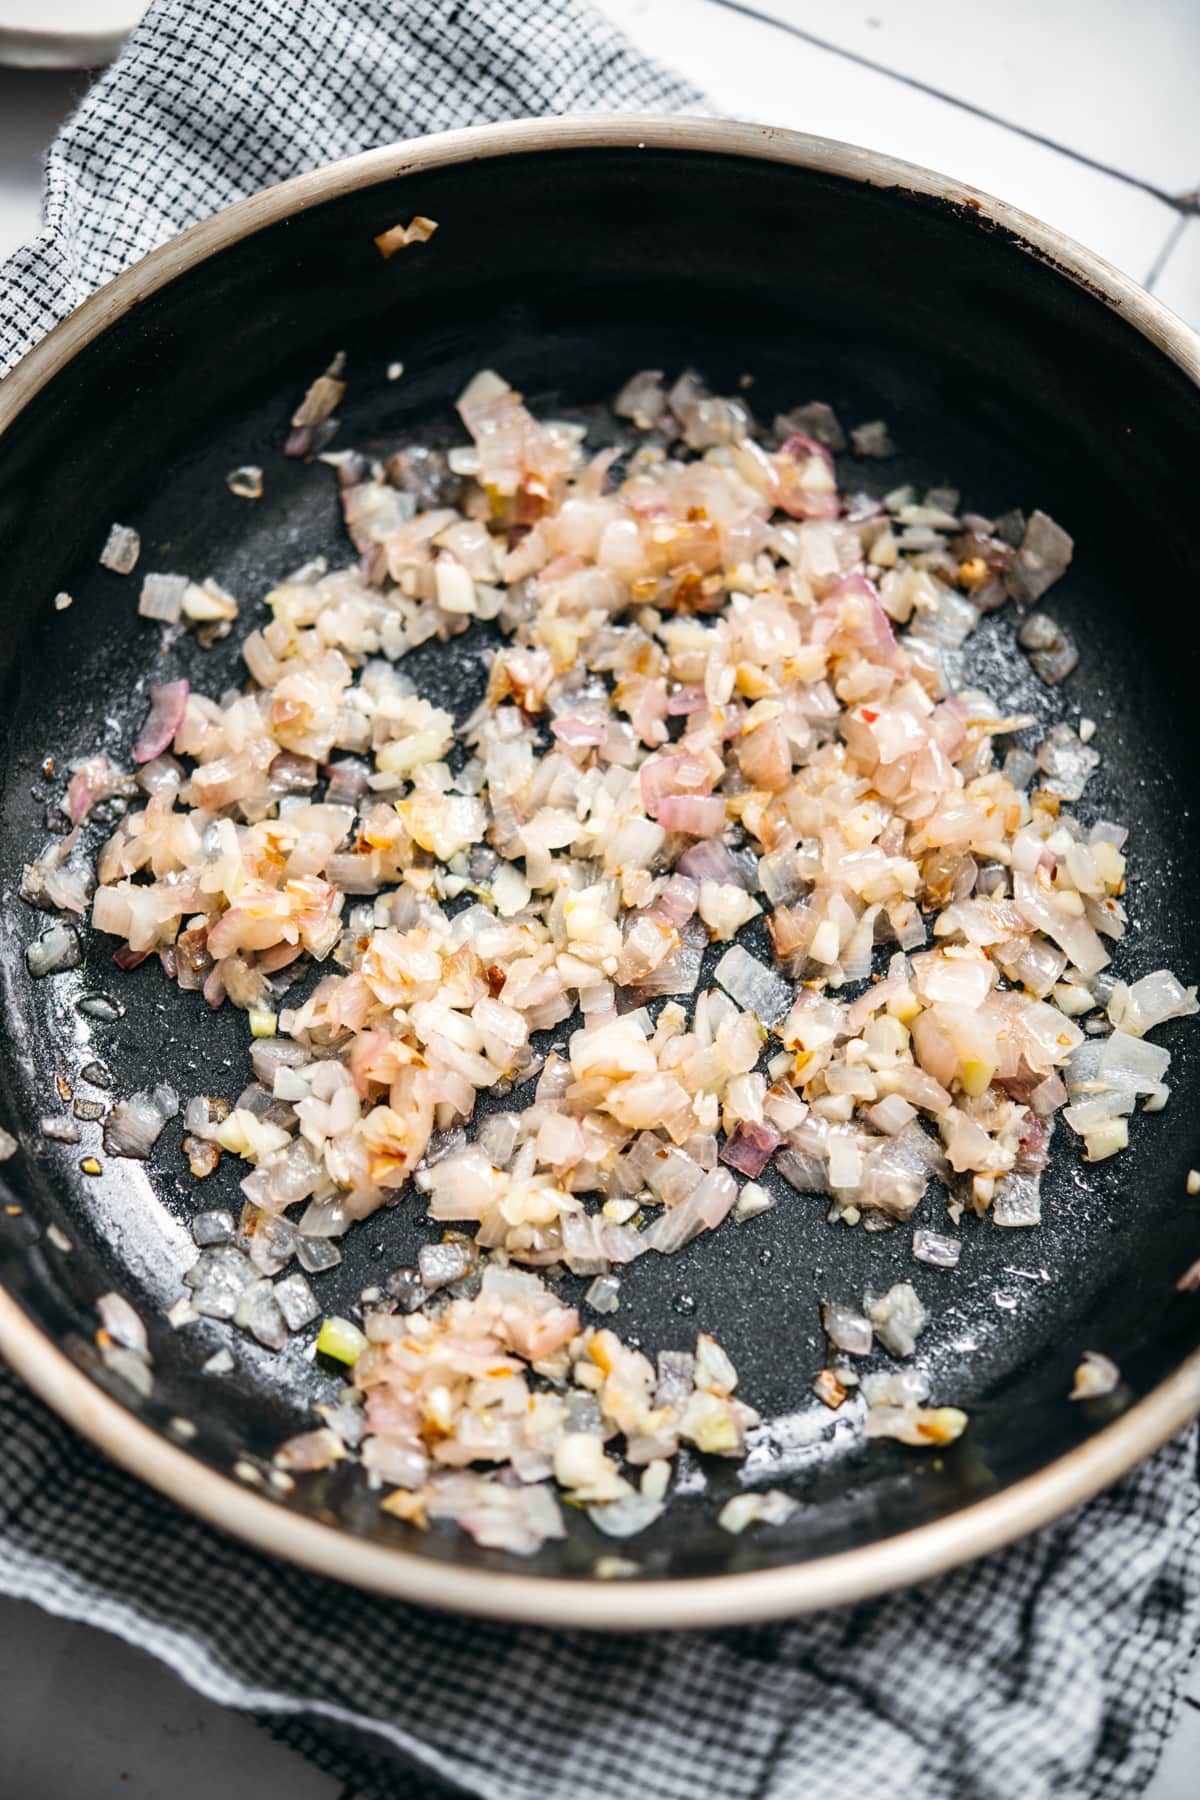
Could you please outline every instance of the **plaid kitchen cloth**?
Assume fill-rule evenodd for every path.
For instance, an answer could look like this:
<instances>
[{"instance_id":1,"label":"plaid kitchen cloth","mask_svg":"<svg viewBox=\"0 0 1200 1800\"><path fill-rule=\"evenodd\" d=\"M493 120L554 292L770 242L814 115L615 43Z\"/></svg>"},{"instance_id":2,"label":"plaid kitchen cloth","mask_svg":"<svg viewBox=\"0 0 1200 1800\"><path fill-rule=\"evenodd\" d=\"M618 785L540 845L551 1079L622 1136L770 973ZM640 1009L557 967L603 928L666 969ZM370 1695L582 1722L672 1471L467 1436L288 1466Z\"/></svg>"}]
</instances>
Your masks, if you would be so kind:
<instances>
[{"instance_id":1,"label":"plaid kitchen cloth","mask_svg":"<svg viewBox=\"0 0 1200 1800\"><path fill-rule=\"evenodd\" d=\"M917 1590L813 1619L710 1634L588 1635L456 1619L365 1595L270 1561L191 1518L108 1462L0 1371L0 1591L110 1631L156 1656L207 1697L249 1711L343 1782L355 1800L824 1800L1123 1800L1145 1789L1176 1716L1182 1679L1200 1630L1200 1491L1194 1428L1088 1507L1008 1550ZM106 279L217 207L315 165L388 141L482 121L584 110L702 110L701 95L642 56L594 10L569 0L160 0L50 148L42 232L0 268L0 372Z\"/></svg>"}]
</instances>

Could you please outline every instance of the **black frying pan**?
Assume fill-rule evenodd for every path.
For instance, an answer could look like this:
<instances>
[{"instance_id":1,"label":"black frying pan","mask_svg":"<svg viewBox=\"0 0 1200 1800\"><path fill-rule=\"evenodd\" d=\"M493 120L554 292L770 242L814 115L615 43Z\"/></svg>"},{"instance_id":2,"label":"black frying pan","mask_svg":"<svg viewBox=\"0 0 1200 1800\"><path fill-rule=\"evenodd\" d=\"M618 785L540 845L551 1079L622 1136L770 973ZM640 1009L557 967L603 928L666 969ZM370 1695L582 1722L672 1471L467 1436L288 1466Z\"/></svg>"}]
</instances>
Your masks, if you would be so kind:
<instances>
[{"instance_id":1,"label":"black frying pan","mask_svg":"<svg viewBox=\"0 0 1200 1800\"><path fill-rule=\"evenodd\" d=\"M32 984L21 953L45 921L15 898L21 863L40 847L63 781L42 768L105 747L125 760L151 681L182 673L209 692L242 677L234 645L157 652L160 629L135 617L137 585L96 564L114 518L140 528L145 568L213 574L247 602L311 554L348 558L331 471L281 456L290 410L336 349L346 349L351 382L338 443L374 449L456 431L452 399L477 367L496 366L538 406L562 411L606 401L634 368L699 366L722 392L750 373L757 414L820 396L848 420L885 416L901 454L844 472L860 487L951 482L979 512L1041 505L1076 536L1076 562L1051 604L1081 644L1080 668L1055 696L1031 677L1007 617L987 619L972 646L981 682L1042 718L1092 716L1104 761L1078 810L1131 824L1130 932L1116 966L1134 976L1164 964L1196 977L1200 868L1191 809L1198 779L1195 480L1200 442L1196 339L1130 283L1043 227L918 170L817 140L729 125L580 120L466 132L356 159L235 207L132 270L59 329L0 390L0 556L6 608L0 870L5 889L3 1119L27 1148L5 1167L0 1231L0 1347L51 1402L149 1480L253 1540L352 1580L463 1609L594 1625L711 1622L798 1610L912 1579L1017 1535L1103 1485L1200 1409L1200 1296L1176 1292L1176 1278L1200 1252L1200 1213L1184 1182L1200 1151L1195 1116L1200 1037L1186 1022L1155 1035L1172 1049L1174 1098L1162 1116L1135 1120L1128 1153L1093 1169L1060 1132L1037 1232L1007 1231L968 1217L957 1271L912 1265L908 1228L872 1235L826 1224L826 1202L783 1189L775 1211L636 1266L624 1282L618 1327L653 1352L712 1328L741 1370L743 1393L772 1421L750 1463L751 1478L788 1487L804 1504L788 1527L730 1538L713 1521L740 1474L723 1463L632 1546L645 1580L614 1587L591 1578L596 1558L615 1548L583 1518L529 1562L483 1551L452 1531L421 1535L382 1514L351 1468L311 1478L283 1497L227 1474L239 1459L266 1458L339 1383L292 1347L279 1357L207 1320L174 1333L160 1314L180 1291L193 1211L237 1200L231 1160L200 1189L185 1172L176 1120L146 1166L107 1159L99 1179L79 1171L98 1129L78 1147L39 1140L38 1119L62 1109L54 1084L100 1057L124 1093L166 1077L182 1092L237 1093L247 1078L245 1016L178 994L155 964L122 974L95 937L81 971ZM939 1457L862 1441L810 1394L823 1349L816 1303L912 1277L934 1315L920 1352L940 1399L969 1409L969 1433ZM317 1282L324 1310L339 1312L428 1237L422 1206L411 1198L349 1234L342 1266ZM97 1363L93 1302L109 1288L127 1294L149 1321L157 1383L143 1402ZM479 626L449 647L427 644L404 664L422 691L465 714L480 696L487 639ZM1072 1367L1086 1348L1115 1358L1124 1383L1106 1402L1069 1404ZM383 262L372 237L418 211L440 221L435 240ZM250 461L266 469L266 497L252 505L228 492L225 472ZM80 996L116 995L125 1015L110 1025L78 1012ZM205 1376L200 1365L225 1342L237 1360L232 1377ZM168 1420L195 1424L186 1452L171 1444ZM937 1227L941 1202L931 1192L916 1220Z\"/></svg>"}]
</instances>

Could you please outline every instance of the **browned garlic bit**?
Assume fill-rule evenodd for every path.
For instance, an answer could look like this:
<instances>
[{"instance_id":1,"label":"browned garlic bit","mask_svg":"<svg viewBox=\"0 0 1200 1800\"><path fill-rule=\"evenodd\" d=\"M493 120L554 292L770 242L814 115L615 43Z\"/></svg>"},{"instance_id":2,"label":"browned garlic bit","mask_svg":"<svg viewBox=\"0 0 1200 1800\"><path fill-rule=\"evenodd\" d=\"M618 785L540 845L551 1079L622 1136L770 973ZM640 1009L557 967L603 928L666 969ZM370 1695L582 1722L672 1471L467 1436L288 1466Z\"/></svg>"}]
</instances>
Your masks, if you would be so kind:
<instances>
[{"instance_id":1,"label":"browned garlic bit","mask_svg":"<svg viewBox=\"0 0 1200 1800\"><path fill-rule=\"evenodd\" d=\"M410 221L407 227L399 224L376 236L373 241L386 261L397 251L410 245L427 242L438 229L438 222L417 214Z\"/></svg>"}]
</instances>

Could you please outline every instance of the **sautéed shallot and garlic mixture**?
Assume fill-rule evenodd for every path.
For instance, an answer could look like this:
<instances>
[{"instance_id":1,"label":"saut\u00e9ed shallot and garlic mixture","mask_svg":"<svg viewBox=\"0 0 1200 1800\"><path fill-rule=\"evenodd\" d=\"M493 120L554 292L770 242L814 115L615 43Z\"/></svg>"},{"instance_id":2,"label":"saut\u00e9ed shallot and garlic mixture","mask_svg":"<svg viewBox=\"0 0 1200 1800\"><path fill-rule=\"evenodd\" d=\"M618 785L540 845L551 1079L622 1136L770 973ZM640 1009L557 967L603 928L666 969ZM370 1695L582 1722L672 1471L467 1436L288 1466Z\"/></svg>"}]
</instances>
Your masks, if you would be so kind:
<instances>
[{"instance_id":1,"label":"saut\u00e9ed shallot and garlic mixture","mask_svg":"<svg viewBox=\"0 0 1200 1800\"><path fill-rule=\"evenodd\" d=\"M320 1320L319 1282L354 1223L392 1205L424 1208L441 1231L350 1318L325 1318L315 1347L347 1366L346 1397L276 1458L292 1474L360 1458L388 1510L419 1526L449 1517L485 1545L526 1553L563 1534L563 1497L612 1537L636 1535L663 1512L679 1447L741 1459L758 1419L722 1347L706 1332L652 1361L609 1324L638 1265L777 1204L760 1179L769 1166L841 1226L910 1229L915 1264L956 1265L964 1211L1034 1227L1049 1149L1097 1162L1125 1146L1131 1112L1165 1104L1169 1056L1145 1034L1197 1002L1166 970L1126 985L1108 971L1124 923L1124 829L1072 816L1099 753L1063 723L1030 754L1010 736L1033 725L967 684L962 647L983 613L1016 601L1023 650L1050 684L1070 673L1076 650L1038 604L1071 560L1070 536L1045 515L979 518L946 489L868 497L839 489L833 455L848 445L832 410L815 402L760 428L743 398L715 398L695 375L637 374L614 402L624 446L592 451L581 426L535 417L501 377L481 372L457 401L468 443L448 454L409 449L382 463L326 447L344 386L339 362L308 391L286 449L335 464L354 560L304 568L276 586L243 646L248 682L218 698L177 679L156 688L127 773L98 756L75 768L64 805L75 828L97 803L128 801L90 876L67 837L26 870L26 896L114 936L123 968L154 955L194 1005L244 1009L254 1078L237 1102L186 1097L184 1151L199 1181L226 1155L245 1165L243 1216L202 1210L193 1223L200 1254L171 1320L228 1319L273 1349ZM927 1318L915 1283L823 1307L828 1366L802 1376L833 1411L860 1390L867 1436L945 1445L967 1422L908 1360ZM405 676L405 652L481 620L495 630L486 697L465 723ZM230 631L239 604L215 583L150 572L141 581L142 615L213 636ZM104 1123L107 1153L145 1156L181 1101L164 1085L118 1102ZM775 1490L742 1492L720 1515L727 1530L786 1520L795 1503ZM101 1314L126 1368L146 1351L133 1309L108 1295ZM58 922L30 950L35 975L78 959L74 928ZM138 560L137 533L116 526L104 557L127 574ZM876 421L851 433L856 455L887 455L887 429ZM1102 1392L1118 1372L1092 1357L1077 1391ZM562 1270L593 1279L581 1307L560 1297ZM263 493L262 471L237 469L229 485L248 500ZM890 1368L855 1374L878 1344ZM706 984L701 962L713 941L724 947Z\"/></svg>"}]
</instances>

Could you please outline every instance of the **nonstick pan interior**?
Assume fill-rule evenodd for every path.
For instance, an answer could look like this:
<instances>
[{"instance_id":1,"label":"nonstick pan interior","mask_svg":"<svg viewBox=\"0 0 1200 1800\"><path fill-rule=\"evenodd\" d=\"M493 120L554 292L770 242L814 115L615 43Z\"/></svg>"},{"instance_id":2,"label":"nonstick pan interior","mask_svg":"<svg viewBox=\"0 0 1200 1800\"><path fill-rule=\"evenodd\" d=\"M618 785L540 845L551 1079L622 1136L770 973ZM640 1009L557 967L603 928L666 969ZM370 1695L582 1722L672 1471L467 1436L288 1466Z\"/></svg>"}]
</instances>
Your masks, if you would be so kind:
<instances>
[{"instance_id":1,"label":"nonstick pan interior","mask_svg":"<svg viewBox=\"0 0 1200 1800\"><path fill-rule=\"evenodd\" d=\"M1130 978L1164 965L1195 979L1200 861L1190 812L1197 789L1194 478L1200 441L1195 390L1179 368L1108 307L968 206L752 156L670 146L661 133L652 145L530 151L368 181L249 234L121 311L27 405L0 438L0 555L6 607L0 866L5 898L3 1120L27 1148L3 1170L11 1209L0 1213L0 1278L46 1333L159 1431L181 1416L197 1427L190 1453L223 1470L244 1455L263 1459L341 1384L294 1340L280 1356L208 1320L174 1332L162 1317L193 1254L187 1221L196 1210L239 1203L231 1158L202 1187L188 1176L176 1120L146 1165L106 1158L100 1178L80 1172L99 1128L75 1147L41 1139L38 1120L63 1109L54 1085L98 1057L123 1093L158 1081L233 1098L249 1078L245 1016L178 993L156 966L115 970L109 941L93 936L82 970L31 984L22 951L47 921L16 898L22 862L41 848L69 759L103 750L125 763L152 682L183 674L210 693L242 678L235 644L160 646L162 629L135 616L142 570L211 574L241 597L247 624L272 582L313 555L349 561L332 469L282 458L290 414L308 383L341 348L350 374L337 446L381 450L418 437L456 438L453 398L476 368L495 366L539 408L568 413L602 404L635 368L697 366L721 392L745 390L756 415L822 397L847 421L885 417L900 448L887 463L843 463L842 482L870 491L949 482L975 511L1041 506L1074 533L1077 558L1049 605L1081 645L1078 671L1053 695L1031 676L1008 617L986 619L970 650L980 684L1043 719L1092 717L1103 762L1076 811L1130 824L1130 930L1115 963ZM1175 1292L1176 1277L1200 1254L1200 1213L1184 1188L1196 1151L1197 1034L1185 1021L1155 1034L1172 1052L1173 1099L1162 1116L1134 1120L1127 1153L1091 1168L1061 1129L1036 1232L966 1218L957 1271L912 1264L910 1227L873 1235L826 1223L826 1202L780 1187L776 1209L629 1272L615 1325L651 1353L713 1330L769 1424L745 1469L694 1458L666 1517L628 1549L647 1576L675 1579L797 1564L929 1523L1045 1468L1153 1388L1200 1342L1200 1297ZM826 1413L809 1387L823 1356L818 1299L856 1300L911 1278L933 1314L920 1354L939 1402L964 1404L972 1418L965 1439L937 1457L862 1442L855 1420ZM452 1532L416 1533L382 1514L352 1469L306 1480L277 1503L443 1563L585 1579L612 1545L575 1514L567 1538L526 1561L482 1551ZM315 1280L324 1311L340 1312L435 1232L414 1196L349 1233L341 1267ZM157 1381L143 1402L96 1365L94 1297L120 1290L148 1320ZM422 692L465 717L481 694L488 637L477 626L449 646L426 644L404 664ZM718 1503L744 1479L788 1487L804 1504L787 1527L733 1539L714 1525ZM1071 1370L1085 1348L1113 1356L1124 1382L1109 1402L1070 1405ZM142 532L142 563L132 580L102 570L96 556L114 518ZM433 242L381 261L373 235L418 211L440 221ZM246 462L265 468L265 496L254 504L230 494L225 473ZM115 996L125 1015L110 1025L77 1011L80 997ZM913 1222L939 1228L943 1200L933 1188ZM237 1366L221 1380L200 1366L224 1344ZM72 1242L66 1253L45 1236L51 1222Z\"/></svg>"}]
</instances>

